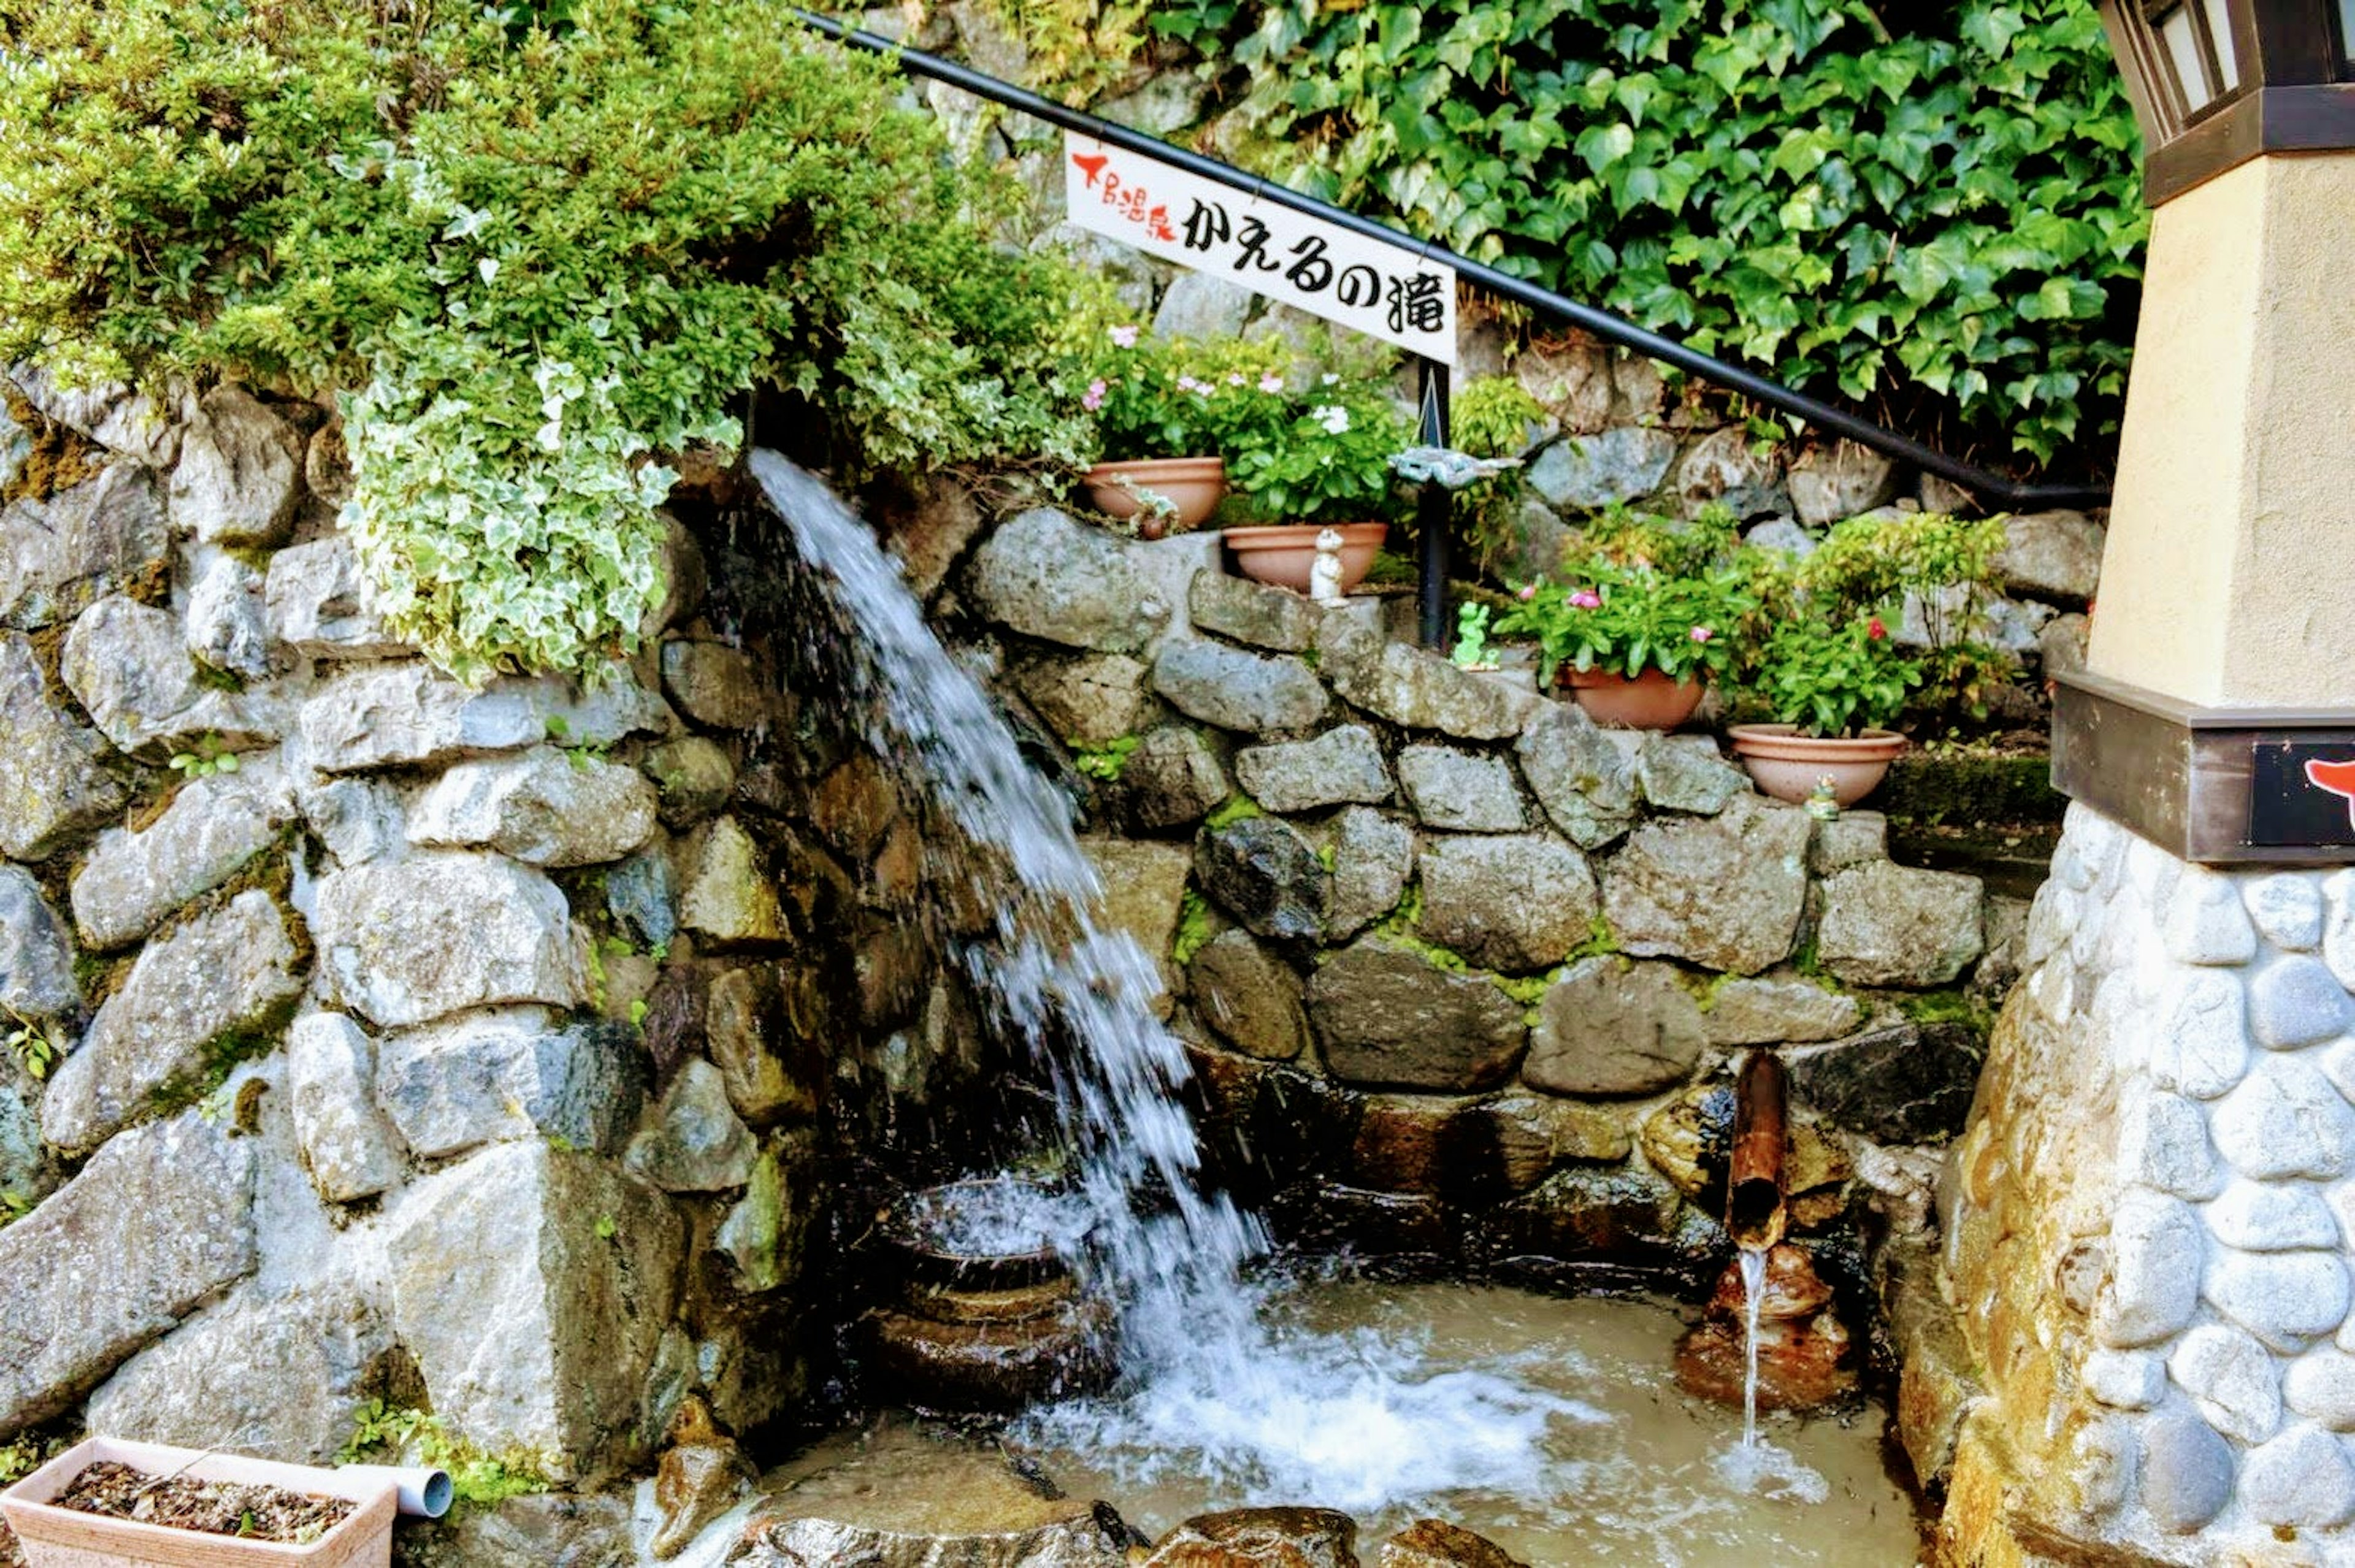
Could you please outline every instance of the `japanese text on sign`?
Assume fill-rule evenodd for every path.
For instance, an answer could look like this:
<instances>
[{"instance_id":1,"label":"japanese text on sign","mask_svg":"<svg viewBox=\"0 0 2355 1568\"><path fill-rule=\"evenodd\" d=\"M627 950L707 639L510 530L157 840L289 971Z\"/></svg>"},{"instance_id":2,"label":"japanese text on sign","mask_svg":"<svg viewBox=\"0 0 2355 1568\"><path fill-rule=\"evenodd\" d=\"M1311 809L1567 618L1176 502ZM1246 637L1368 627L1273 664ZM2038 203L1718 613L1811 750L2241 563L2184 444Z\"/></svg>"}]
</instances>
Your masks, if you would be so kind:
<instances>
[{"instance_id":1,"label":"japanese text on sign","mask_svg":"<svg viewBox=\"0 0 2355 1568\"><path fill-rule=\"evenodd\" d=\"M1456 291L1454 269L1427 260L1411 244L1388 244L1074 133L1066 133L1066 184L1069 219L1073 223L1445 364L1455 361Z\"/></svg>"}]
</instances>

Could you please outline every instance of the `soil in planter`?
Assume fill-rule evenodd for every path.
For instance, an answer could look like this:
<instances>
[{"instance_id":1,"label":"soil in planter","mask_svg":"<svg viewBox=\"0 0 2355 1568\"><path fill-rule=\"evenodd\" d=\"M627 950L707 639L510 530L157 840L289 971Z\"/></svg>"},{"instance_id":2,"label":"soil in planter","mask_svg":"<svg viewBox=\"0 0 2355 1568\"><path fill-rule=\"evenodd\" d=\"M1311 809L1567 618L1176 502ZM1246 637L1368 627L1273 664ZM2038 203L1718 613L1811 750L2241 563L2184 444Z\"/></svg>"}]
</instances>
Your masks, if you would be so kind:
<instances>
[{"instance_id":1,"label":"soil in planter","mask_svg":"<svg viewBox=\"0 0 2355 1568\"><path fill-rule=\"evenodd\" d=\"M149 1475L119 1462L102 1461L87 1467L51 1503L64 1509L186 1531L293 1544L314 1542L355 1511L357 1505L349 1499L307 1495L265 1486Z\"/></svg>"}]
</instances>

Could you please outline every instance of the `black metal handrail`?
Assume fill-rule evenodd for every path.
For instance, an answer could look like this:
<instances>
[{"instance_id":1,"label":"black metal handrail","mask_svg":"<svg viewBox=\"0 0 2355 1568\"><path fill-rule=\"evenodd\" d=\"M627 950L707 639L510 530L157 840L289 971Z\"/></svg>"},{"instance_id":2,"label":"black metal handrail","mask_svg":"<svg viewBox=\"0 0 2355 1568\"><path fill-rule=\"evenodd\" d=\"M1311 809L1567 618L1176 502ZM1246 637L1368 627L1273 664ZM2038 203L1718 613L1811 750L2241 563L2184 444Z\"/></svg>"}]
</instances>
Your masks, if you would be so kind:
<instances>
[{"instance_id":1,"label":"black metal handrail","mask_svg":"<svg viewBox=\"0 0 2355 1568\"><path fill-rule=\"evenodd\" d=\"M1600 308L1587 305L1417 237L1145 133L1076 110L981 71L804 9L796 13L809 27L839 42L893 59L900 68L1061 127L1164 162L1252 196L1343 227L1380 242L1410 248L1485 289L1609 342L1665 363L1806 422L1954 483L1987 502L2012 510L2106 505L2109 492L2101 486L2025 484L1947 455L1916 440L1749 370L1698 351Z\"/></svg>"}]
</instances>

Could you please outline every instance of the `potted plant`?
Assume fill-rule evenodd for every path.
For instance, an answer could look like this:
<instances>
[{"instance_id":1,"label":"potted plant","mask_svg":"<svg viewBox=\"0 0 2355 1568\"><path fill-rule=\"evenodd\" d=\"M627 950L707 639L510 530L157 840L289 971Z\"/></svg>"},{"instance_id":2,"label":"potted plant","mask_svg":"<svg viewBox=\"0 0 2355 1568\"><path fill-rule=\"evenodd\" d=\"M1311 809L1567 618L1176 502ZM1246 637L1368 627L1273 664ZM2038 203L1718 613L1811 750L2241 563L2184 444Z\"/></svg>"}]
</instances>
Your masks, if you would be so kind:
<instances>
[{"instance_id":1,"label":"potted plant","mask_svg":"<svg viewBox=\"0 0 2355 1568\"><path fill-rule=\"evenodd\" d=\"M1278 347L1266 343L1207 343L1155 337L1133 322L1104 327L1081 406L1094 421L1103 458L1080 475L1092 507L1148 539L1197 528L1212 517L1227 491L1227 456L1236 445L1262 439L1289 420Z\"/></svg>"},{"instance_id":2,"label":"potted plant","mask_svg":"<svg viewBox=\"0 0 2355 1568\"><path fill-rule=\"evenodd\" d=\"M1224 529L1223 539L1243 576L1307 592L1316 559L1317 534L1329 527L1340 536L1338 592L1347 592L1363 581L1401 505L1389 460L1408 445L1412 429L1402 411L1393 402L1386 378L1329 374L1298 393L1288 393L1278 418L1236 429L1228 449L1230 471L1249 516L1261 521Z\"/></svg>"},{"instance_id":3,"label":"potted plant","mask_svg":"<svg viewBox=\"0 0 2355 1568\"><path fill-rule=\"evenodd\" d=\"M374 1468L354 1473L101 1436L81 1443L0 1494L0 1508L32 1568L86 1568L98 1563L173 1565L176 1568L243 1568L262 1563L300 1563L318 1568L382 1568L390 1561L390 1535L400 1485L394 1473Z\"/></svg>"},{"instance_id":4,"label":"potted plant","mask_svg":"<svg viewBox=\"0 0 2355 1568\"><path fill-rule=\"evenodd\" d=\"M1835 619L1836 613L1819 611L1778 620L1758 649L1758 670L1744 693L1773 714L1773 722L1737 723L1728 729L1731 744L1764 793L1786 802L1803 803L1824 789L1841 808L1853 805L1875 788L1909 742L1888 728L1923 679L1923 659L1897 646L1879 615Z\"/></svg>"}]
</instances>

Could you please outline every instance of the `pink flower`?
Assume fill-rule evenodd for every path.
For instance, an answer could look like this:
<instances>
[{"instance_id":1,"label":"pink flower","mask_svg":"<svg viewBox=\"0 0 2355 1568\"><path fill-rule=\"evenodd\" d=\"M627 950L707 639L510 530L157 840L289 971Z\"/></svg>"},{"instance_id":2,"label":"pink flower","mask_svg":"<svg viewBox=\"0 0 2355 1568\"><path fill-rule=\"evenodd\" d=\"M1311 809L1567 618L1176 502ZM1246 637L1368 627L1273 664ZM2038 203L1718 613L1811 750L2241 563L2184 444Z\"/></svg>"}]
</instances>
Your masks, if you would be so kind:
<instances>
[{"instance_id":1,"label":"pink flower","mask_svg":"<svg viewBox=\"0 0 2355 1568\"><path fill-rule=\"evenodd\" d=\"M1103 403L1108 389L1105 381L1100 379L1092 380L1082 400L1083 408L1092 412L1100 410Z\"/></svg>"},{"instance_id":2,"label":"pink flower","mask_svg":"<svg viewBox=\"0 0 2355 1568\"><path fill-rule=\"evenodd\" d=\"M1273 373L1269 373L1263 376L1258 383L1258 388L1262 392L1270 394L1278 393L1284 390L1284 383L1281 376Z\"/></svg>"},{"instance_id":3,"label":"pink flower","mask_svg":"<svg viewBox=\"0 0 2355 1568\"><path fill-rule=\"evenodd\" d=\"M1580 609L1599 609L1603 603L1601 596L1592 590L1579 590L1570 594L1568 602L1572 607Z\"/></svg>"},{"instance_id":4,"label":"pink flower","mask_svg":"<svg viewBox=\"0 0 2355 1568\"><path fill-rule=\"evenodd\" d=\"M1868 636L1870 640L1881 640L1887 636L1887 629L1877 615L1870 619L1868 626Z\"/></svg>"},{"instance_id":5,"label":"pink flower","mask_svg":"<svg viewBox=\"0 0 2355 1568\"><path fill-rule=\"evenodd\" d=\"M1201 381L1188 374L1179 376L1176 384L1180 390L1196 393L1208 393L1213 389L1209 383Z\"/></svg>"},{"instance_id":6,"label":"pink flower","mask_svg":"<svg viewBox=\"0 0 2355 1568\"><path fill-rule=\"evenodd\" d=\"M1705 644L1710 641L1713 635L1711 628L1704 625L1695 625L1689 629L1689 635L1691 641L1697 644Z\"/></svg>"},{"instance_id":7,"label":"pink flower","mask_svg":"<svg viewBox=\"0 0 2355 1568\"><path fill-rule=\"evenodd\" d=\"M1127 348L1134 347L1138 341L1140 329L1134 325L1114 326L1109 331L1110 339L1117 347Z\"/></svg>"},{"instance_id":8,"label":"pink flower","mask_svg":"<svg viewBox=\"0 0 2355 1568\"><path fill-rule=\"evenodd\" d=\"M1518 598L1523 602L1529 602L1535 599L1537 592L1537 586L1533 583L1523 585L1518 592Z\"/></svg>"},{"instance_id":9,"label":"pink flower","mask_svg":"<svg viewBox=\"0 0 2355 1568\"><path fill-rule=\"evenodd\" d=\"M1240 387L1245 384L1246 378L1240 372L1230 373L1227 381L1230 386Z\"/></svg>"}]
</instances>

